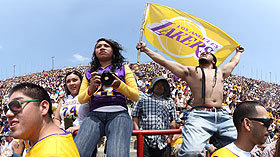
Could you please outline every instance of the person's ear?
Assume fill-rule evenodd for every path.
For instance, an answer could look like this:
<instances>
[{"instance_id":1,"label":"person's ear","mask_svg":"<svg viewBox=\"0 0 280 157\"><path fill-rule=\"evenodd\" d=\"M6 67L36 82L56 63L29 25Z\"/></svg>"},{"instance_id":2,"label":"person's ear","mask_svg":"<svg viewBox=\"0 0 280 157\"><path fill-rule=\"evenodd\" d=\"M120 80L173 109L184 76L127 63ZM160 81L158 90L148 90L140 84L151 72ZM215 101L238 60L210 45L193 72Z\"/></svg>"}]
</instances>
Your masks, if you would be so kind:
<instances>
[{"instance_id":1,"label":"person's ear","mask_svg":"<svg viewBox=\"0 0 280 157\"><path fill-rule=\"evenodd\" d=\"M243 126L245 130L250 131L251 131L251 123L249 119L248 118L244 118L242 122L242 126Z\"/></svg>"},{"instance_id":2,"label":"person's ear","mask_svg":"<svg viewBox=\"0 0 280 157\"><path fill-rule=\"evenodd\" d=\"M214 64L215 66L215 61L214 60L211 61L213 66Z\"/></svg>"},{"instance_id":3,"label":"person's ear","mask_svg":"<svg viewBox=\"0 0 280 157\"><path fill-rule=\"evenodd\" d=\"M40 109L43 116L47 115L48 113L48 112L50 105L48 101L44 100L40 103Z\"/></svg>"}]
</instances>

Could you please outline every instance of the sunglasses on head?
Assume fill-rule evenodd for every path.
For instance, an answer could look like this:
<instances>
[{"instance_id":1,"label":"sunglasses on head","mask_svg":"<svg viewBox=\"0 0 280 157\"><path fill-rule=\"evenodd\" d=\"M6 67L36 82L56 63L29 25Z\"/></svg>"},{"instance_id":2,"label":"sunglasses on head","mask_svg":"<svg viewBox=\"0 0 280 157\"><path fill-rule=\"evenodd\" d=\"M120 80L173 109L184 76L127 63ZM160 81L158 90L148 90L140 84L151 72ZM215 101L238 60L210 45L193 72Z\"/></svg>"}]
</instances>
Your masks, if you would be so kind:
<instances>
[{"instance_id":1,"label":"sunglasses on head","mask_svg":"<svg viewBox=\"0 0 280 157\"><path fill-rule=\"evenodd\" d=\"M264 126L268 128L272 123L273 122L273 118L247 118L250 120L261 122L265 125Z\"/></svg>"},{"instance_id":2,"label":"sunglasses on head","mask_svg":"<svg viewBox=\"0 0 280 157\"><path fill-rule=\"evenodd\" d=\"M42 101L39 99L32 99L30 100L26 100L22 101L18 100L13 100L10 102L9 102L7 106L8 106L8 108L12 113L17 114L23 110L27 105L25 105L22 109L22 104L26 102L31 102Z\"/></svg>"}]
</instances>

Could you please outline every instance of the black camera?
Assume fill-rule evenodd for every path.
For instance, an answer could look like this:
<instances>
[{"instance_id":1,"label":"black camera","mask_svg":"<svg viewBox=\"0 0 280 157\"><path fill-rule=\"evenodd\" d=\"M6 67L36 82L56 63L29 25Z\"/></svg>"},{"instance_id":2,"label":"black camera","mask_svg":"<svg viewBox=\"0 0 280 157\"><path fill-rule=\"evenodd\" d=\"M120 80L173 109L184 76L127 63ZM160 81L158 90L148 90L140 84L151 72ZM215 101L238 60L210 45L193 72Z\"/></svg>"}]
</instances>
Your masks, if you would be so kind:
<instances>
[{"instance_id":1,"label":"black camera","mask_svg":"<svg viewBox=\"0 0 280 157\"><path fill-rule=\"evenodd\" d=\"M113 74L109 71L105 70L101 75L101 83L106 86L110 86L113 82L115 78L114 78Z\"/></svg>"}]
</instances>

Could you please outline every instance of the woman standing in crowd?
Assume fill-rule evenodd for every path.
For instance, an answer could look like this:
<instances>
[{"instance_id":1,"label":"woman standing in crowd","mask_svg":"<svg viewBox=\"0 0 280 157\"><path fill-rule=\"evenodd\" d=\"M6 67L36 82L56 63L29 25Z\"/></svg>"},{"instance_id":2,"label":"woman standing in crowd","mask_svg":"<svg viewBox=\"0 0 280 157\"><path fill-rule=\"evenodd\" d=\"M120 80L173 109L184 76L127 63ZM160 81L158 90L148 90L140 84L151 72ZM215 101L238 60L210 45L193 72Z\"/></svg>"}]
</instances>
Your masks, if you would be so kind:
<instances>
[{"instance_id":1,"label":"woman standing in crowd","mask_svg":"<svg viewBox=\"0 0 280 157\"><path fill-rule=\"evenodd\" d=\"M106 148L108 157L129 157L130 139L133 126L131 117L129 116L126 104L126 98L135 101L139 100L139 91L133 74L128 65L124 64L124 58L120 53L122 47L116 42L110 39L100 38L94 48L90 69L87 70L83 79L79 95L79 102L82 103L90 102L90 112L84 120L76 137L75 140L78 150L81 156L86 157L90 156L92 151L96 146L100 138L105 134L107 138L107 146Z\"/></svg>"},{"instance_id":2,"label":"woman standing in crowd","mask_svg":"<svg viewBox=\"0 0 280 157\"><path fill-rule=\"evenodd\" d=\"M64 83L65 95L60 101L58 105L55 113L54 122L59 126L61 126L68 131L72 133L79 129L83 119L86 117L89 111L89 105L86 103L80 104L78 100L78 92L79 92L82 80L82 76L80 72L74 70L67 73L64 79Z\"/></svg>"}]
</instances>

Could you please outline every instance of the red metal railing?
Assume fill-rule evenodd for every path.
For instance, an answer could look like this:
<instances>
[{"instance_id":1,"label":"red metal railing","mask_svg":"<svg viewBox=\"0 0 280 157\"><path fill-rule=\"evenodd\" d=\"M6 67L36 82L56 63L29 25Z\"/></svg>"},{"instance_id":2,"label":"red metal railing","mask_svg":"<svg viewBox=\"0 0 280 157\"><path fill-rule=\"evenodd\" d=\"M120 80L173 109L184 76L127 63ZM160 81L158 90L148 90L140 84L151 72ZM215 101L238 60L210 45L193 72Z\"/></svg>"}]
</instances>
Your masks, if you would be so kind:
<instances>
[{"instance_id":1,"label":"red metal railing","mask_svg":"<svg viewBox=\"0 0 280 157\"><path fill-rule=\"evenodd\" d=\"M175 134L179 134L181 133L181 129L161 129L159 130L133 130L132 134L133 136L137 136L137 157L143 157L143 152L144 136L147 135L158 135ZM75 135L76 135L78 131L76 131L72 134Z\"/></svg>"},{"instance_id":2,"label":"red metal railing","mask_svg":"<svg viewBox=\"0 0 280 157\"><path fill-rule=\"evenodd\" d=\"M132 136L137 136L137 157L143 157L143 149L144 139L144 135L158 135L175 134L179 134L181 133L181 129L163 129L159 130L133 130Z\"/></svg>"}]
</instances>

